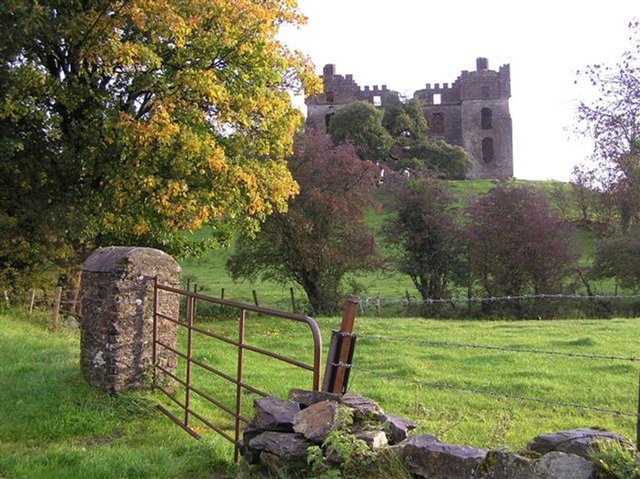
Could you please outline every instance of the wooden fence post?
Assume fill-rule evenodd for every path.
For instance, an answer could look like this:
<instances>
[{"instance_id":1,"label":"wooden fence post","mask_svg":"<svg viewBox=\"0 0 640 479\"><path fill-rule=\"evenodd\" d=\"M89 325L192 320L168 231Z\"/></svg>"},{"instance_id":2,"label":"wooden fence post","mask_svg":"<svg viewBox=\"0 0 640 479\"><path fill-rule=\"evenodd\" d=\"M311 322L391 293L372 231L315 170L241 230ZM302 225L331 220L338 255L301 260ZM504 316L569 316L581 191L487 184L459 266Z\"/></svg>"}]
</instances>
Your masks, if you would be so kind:
<instances>
[{"instance_id":1,"label":"wooden fence post","mask_svg":"<svg viewBox=\"0 0 640 479\"><path fill-rule=\"evenodd\" d=\"M339 331L333 330L330 344L322 390L334 393L342 394L346 391L351 364L354 350L356 337L353 333L355 318L358 302L357 297L353 296L349 296L345 303L342 321Z\"/></svg>"},{"instance_id":2,"label":"wooden fence post","mask_svg":"<svg viewBox=\"0 0 640 479\"><path fill-rule=\"evenodd\" d=\"M58 330L60 323L59 317L62 291L62 286L57 286L55 289L53 306L52 319L54 330Z\"/></svg>"},{"instance_id":3,"label":"wooden fence post","mask_svg":"<svg viewBox=\"0 0 640 479\"><path fill-rule=\"evenodd\" d=\"M292 311L295 313L298 313L295 300L294 291L293 287L290 287L290 294L292 307Z\"/></svg>"},{"instance_id":4,"label":"wooden fence post","mask_svg":"<svg viewBox=\"0 0 640 479\"><path fill-rule=\"evenodd\" d=\"M31 294L29 308L29 314L31 315L33 311L35 299L35 289L34 287L31 291Z\"/></svg>"}]
</instances>

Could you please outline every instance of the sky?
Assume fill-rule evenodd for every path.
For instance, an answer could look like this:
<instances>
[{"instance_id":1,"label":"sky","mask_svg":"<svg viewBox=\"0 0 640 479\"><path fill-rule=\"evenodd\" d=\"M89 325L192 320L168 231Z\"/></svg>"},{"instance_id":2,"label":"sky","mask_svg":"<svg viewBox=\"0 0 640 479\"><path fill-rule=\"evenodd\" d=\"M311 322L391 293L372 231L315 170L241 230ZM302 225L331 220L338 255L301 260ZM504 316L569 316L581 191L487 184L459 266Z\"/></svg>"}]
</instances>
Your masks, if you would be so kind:
<instances>
[{"instance_id":1,"label":"sky","mask_svg":"<svg viewBox=\"0 0 640 479\"><path fill-rule=\"evenodd\" d=\"M462 70L474 70L476 57L488 58L490 68L496 70L503 64L511 64L511 90L510 109L513 126L514 176L519 179L569 181L574 165L588 161L592 142L575 134L577 102L593 95L585 80L575 84L577 71L596 63L615 65L630 46L628 23L640 16L640 3L636 0L581 1L577 0L541 0L525 2L510 0L459 0L454 2L443 0L298 0L299 10L308 17L308 23L298 29L288 28L280 36L290 47L308 54L319 75L326 63L336 64L336 74L351 74L360 86L384 85L409 96L429 83L453 83Z\"/></svg>"}]
</instances>

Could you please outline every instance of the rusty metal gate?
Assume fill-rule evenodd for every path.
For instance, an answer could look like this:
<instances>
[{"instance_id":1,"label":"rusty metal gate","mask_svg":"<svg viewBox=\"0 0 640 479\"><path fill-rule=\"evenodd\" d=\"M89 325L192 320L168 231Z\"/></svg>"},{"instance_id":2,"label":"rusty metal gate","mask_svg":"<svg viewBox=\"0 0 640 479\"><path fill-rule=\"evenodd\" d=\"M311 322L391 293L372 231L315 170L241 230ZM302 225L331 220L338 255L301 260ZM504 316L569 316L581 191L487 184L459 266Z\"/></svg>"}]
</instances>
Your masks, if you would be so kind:
<instances>
[{"instance_id":1,"label":"rusty metal gate","mask_svg":"<svg viewBox=\"0 0 640 479\"><path fill-rule=\"evenodd\" d=\"M207 296L162 285L156 282L154 294L154 344L153 351L154 373L154 384L180 411L178 416L164 406L159 406L162 411L177 424L194 437L201 438L193 422L195 420L216 432L235 445L234 460L238 460L239 449L242 427L249 419L242 414L243 393L249 392L261 396L267 396L266 392L247 384L244 379L245 351L250 351L310 372L309 387L315 391L320 390L321 335L316 321L308 316L280 311ZM309 327L313 350L313 360L311 364L245 343L245 331L248 313L254 313L263 317L281 318L294 322L304 323ZM200 358L194 356L194 343L198 336L212 339L231 346L237 350L235 374L224 372ZM237 312L237 327L235 339L195 323L196 311L203 303L216 306L227 311ZM231 384L235 387L235 405L230 406L193 383L193 368L200 368ZM234 430L232 434L193 408L192 401L196 397L208 403L233 418ZM181 347L165 344L157 339L156 331L163 326L163 322L173 323L179 329L183 329L186 345ZM170 317L160 312L158 306L158 296L166 294L180 296L183 313L178 317ZM158 364L157 357L161 350L172 353L181 359L180 370L172 371Z\"/></svg>"}]
</instances>

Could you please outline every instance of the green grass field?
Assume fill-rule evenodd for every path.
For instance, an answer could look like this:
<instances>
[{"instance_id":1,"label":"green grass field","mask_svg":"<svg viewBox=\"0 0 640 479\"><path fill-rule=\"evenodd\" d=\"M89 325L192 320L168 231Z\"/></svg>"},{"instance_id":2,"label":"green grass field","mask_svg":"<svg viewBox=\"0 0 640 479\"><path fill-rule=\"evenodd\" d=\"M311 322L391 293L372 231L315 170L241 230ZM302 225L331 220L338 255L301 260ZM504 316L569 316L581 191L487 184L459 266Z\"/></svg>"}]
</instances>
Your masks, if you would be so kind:
<instances>
[{"instance_id":1,"label":"green grass field","mask_svg":"<svg viewBox=\"0 0 640 479\"><path fill-rule=\"evenodd\" d=\"M575 427L598 427L615 431L635 440L638 382L638 355L638 320L620 319L593 321L437 321L413 318L395 319L356 318L358 338L349 389L377 400L385 411L403 416L419 424L415 433L436 434L443 441L477 446L521 448L537 434ZM66 329L55 333L49 330L46 315L32 318L13 311L0 315L0 478L71 478L170 477L175 478L234 477L231 443L199 426L204 439L197 442L152 406L165 400L161 394L130 393L115 398L95 391L85 384L79 372L79 332ZM291 326L279 320L250 315L247 328L247 343L275 350L304 361L310 361L310 339L306 326ZM310 373L271 363L248 353L245 364L247 382L282 397L292 388L312 386ZM234 374L236 365L234 352L196 338L194 355ZM195 371L194 382L223 396L233 396L234 388L217 383L207 374ZM235 335L235 319L212 319L200 324L231 337ZM192 405L223 427L231 430L231 420L197 401ZM330 331L338 326L341 318L318 318L326 348ZM486 347L544 351L586 356L561 356L497 350ZM245 407L248 415L254 395L245 395ZM599 356L629 359L604 359ZM607 413L594 408L622 413Z\"/></svg>"},{"instance_id":2,"label":"green grass field","mask_svg":"<svg viewBox=\"0 0 640 479\"><path fill-rule=\"evenodd\" d=\"M132 478L215 478L235 477L232 456L226 441L218 438L197 442L157 412L155 396L135 393L112 397L92 389L82 379L79 367L79 334L76 330L50 331L46 322L50 314L41 314L30 317L16 310L0 314L0 476L4 479L29 479L86 478L99 479Z\"/></svg>"}]
</instances>

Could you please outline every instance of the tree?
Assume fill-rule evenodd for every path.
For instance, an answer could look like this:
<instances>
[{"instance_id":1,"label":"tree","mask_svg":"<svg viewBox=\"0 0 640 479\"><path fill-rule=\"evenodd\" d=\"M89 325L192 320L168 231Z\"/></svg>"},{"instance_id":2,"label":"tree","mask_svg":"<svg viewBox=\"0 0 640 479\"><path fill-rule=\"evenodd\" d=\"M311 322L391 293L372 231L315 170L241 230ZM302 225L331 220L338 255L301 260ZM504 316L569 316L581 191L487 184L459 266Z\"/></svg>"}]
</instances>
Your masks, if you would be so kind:
<instances>
[{"instance_id":1,"label":"tree","mask_svg":"<svg viewBox=\"0 0 640 479\"><path fill-rule=\"evenodd\" d=\"M388 93L384 98L383 104L384 112L382 123L383 127L387 130L400 146L409 146L418 141L425 139L428 133L428 127L419 102L413 99L402 101L397 93Z\"/></svg>"},{"instance_id":2,"label":"tree","mask_svg":"<svg viewBox=\"0 0 640 479\"><path fill-rule=\"evenodd\" d=\"M589 276L594 279L615 279L616 283L625 289L632 290L635 295L640 289L640 237L637 231L634 234L602 240L597 244L591 269L589 272Z\"/></svg>"},{"instance_id":3,"label":"tree","mask_svg":"<svg viewBox=\"0 0 640 479\"><path fill-rule=\"evenodd\" d=\"M459 229L456 223L455 201L438 180L425 177L396 177L391 186L393 192L390 196L389 215L382 225L382 236L390 252L388 259L397 271L410 277L423 300L444 298L449 293L448 288L456 276L460 263Z\"/></svg>"},{"instance_id":4,"label":"tree","mask_svg":"<svg viewBox=\"0 0 640 479\"><path fill-rule=\"evenodd\" d=\"M300 112L292 107L287 91L314 90L317 80L307 59L287 50L275 38L281 24L302 22L294 1L270 0L259 2L180 0L113 0L109 1L13 0L0 4L0 23L4 39L0 48L0 154L0 223L7 226L1 243L14 245L0 253L0 270L42 267L46 262L77 261L97 245L128 244L160 247L173 254L188 253L208 245L228 241L235 229L253 230L269 213L282 210L298 189L284 162L302 120ZM208 226L211 239L202 243L183 233Z\"/></svg>"},{"instance_id":5,"label":"tree","mask_svg":"<svg viewBox=\"0 0 640 479\"><path fill-rule=\"evenodd\" d=\"M341 301L341 283L346 273L370 269L376 265L377 255L373 236L365 222L365 215L373 203L372 195L379 170L374 164L359 159L351 144L333 145L328 137L311 132L298 136L293 155L289 160L289 167L300 188L300 194L291 200L288 211L275 213L267 218L256 238L240 237L234 253L227 263L227 268L234 279L254 279L258 277L282 283L295 282L304 289L314 314L332 314L339 309Z\"/></svg>"},{"instance_id":6,"label":"tree","mask_svg":"<svg viewBox=\"0 0 640 479\"><path fill-rule=\"evenodd\" d=\"M599 166L601 173L599 184L616 199L619 208L620 222L623 233L627 232L630 226L638 223L640 207L640 22L634 21L629 24L631 49L624 53L620 62L616 66L593 65L578 73L585 78L599 91L595 100L581 102L578 108L578 119L582 126L582 133L594 139L593 158Z\"/></svg>"},{"instance_id":7,"label":"tree","mask_svg":"<svg viewBox=\"0 0 640 479\"><path fill-rule=\"evenodd\" d=\"M382 125L383 112L367 102L357 101L349 104L340 109L332 116L328 126L328 132L335 144L350 142L354 144L361 159L377 162L383 161L386 157L393 142L392 138Z\"/></svg>"},{"instance_id":8,"label":"tree","mask_svg":"<svg viewBox=\"0 0 640 479\"><path fill-rule=\"evenodd\" d=\"M441 140L434 140L429 138L427 124L419 102L415 98L402 103L396 94L388 94L383 101L384 115L382 123L394 140L394 145L390 153L391 158L396 163L391 167L396 170L408 170L418 173L426 173L432 176L447 179L464 179L472 165L465 150L458 146L451 145Z\"/></svg>"},{"instance_id":9,"label":"tree","mask_svg":"<svg viewBox=\"0 0 640 479\"><path fill-rule=\"evenodd\" d=\"M541 196L528 186L519 186L509 182L503 182L497 184L470 205L467 232L470 272L488 297L556 293L561 291L562 281L574 267L576 258L572 230L558 215L550 210Z\"/></svg>"}]
</instances>

